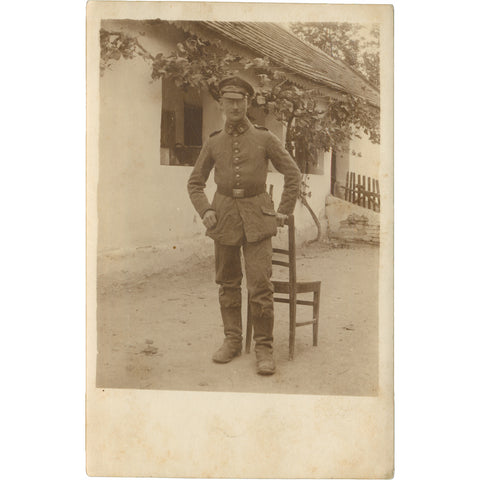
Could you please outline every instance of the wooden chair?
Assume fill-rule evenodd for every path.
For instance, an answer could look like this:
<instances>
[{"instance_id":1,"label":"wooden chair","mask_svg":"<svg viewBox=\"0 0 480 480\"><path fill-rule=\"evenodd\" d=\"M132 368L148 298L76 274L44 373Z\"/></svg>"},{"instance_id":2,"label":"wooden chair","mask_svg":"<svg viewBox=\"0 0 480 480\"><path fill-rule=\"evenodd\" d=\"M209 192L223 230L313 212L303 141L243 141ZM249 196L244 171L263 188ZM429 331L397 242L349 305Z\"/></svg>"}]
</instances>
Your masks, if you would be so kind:
<instances>
[{"instance_id":1,"label":"wooden chair","mask_svg":"<svg viewBox=\"0 0 480 480\"><path fill-rule=\"evenodd\" d=\"M273 248L273 253L288 257L288 261L273 259L271 264L288 267L289 271L288 281L282 281L272 280L275 294L286 294L288 297L279 297L274 295L274 302L289 303L289 360L293 360L294 355L296 327L311 325L313 326L313 346L317 346L318 342L318 332L320 297L321 281L303 282L298 282L296 274L296 260L295 229L294 216L290 215L287 222L288 230L288 250L276 248ZM297 305L313 306L313 319L308 321L301 322L297 322ZM250 301L249 303L247 317L246 348L246 353L250 352L253 322L250 312ZM308 300L298 299L296 295L304 293L313 293L313 300Z\"/></svg>"}]
</instances>

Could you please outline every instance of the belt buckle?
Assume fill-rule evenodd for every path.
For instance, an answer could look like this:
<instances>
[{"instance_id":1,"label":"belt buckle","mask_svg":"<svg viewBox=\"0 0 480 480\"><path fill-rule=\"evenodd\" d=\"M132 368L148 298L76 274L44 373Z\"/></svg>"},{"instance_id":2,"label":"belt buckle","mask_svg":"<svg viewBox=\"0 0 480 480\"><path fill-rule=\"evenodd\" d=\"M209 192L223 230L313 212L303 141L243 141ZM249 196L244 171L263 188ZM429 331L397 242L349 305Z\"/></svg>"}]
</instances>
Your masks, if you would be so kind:
<instances>
[{"instance_id":1,"label":"belt buckle","mask_svg":"<svg viewBox=\"0 0 480 480\"><path fill-rule=\"evenodd\" d=\"M243 189L234 189L232 190L233 196L233 198L243 198L245 195L245 190Z\"/></svg>"}]
</instances>

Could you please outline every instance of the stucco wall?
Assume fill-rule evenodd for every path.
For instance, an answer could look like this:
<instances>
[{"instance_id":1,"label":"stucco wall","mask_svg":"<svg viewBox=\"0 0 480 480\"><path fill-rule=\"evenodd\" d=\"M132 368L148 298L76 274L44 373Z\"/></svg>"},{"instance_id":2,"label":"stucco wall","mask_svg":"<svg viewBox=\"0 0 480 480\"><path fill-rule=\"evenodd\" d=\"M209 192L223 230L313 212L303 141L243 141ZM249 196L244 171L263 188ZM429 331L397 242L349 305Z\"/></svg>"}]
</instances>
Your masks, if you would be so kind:
<instances>
[{"instance_id":1,"label":"stucco wall","mask_svg":"<svg viewBox=\"0 0 480 480\"><path fill-rule=\"evenodd\" d=\"M141 57L130 60L121 59L111 65L100 79L99 179L98 190L98 210L99 214L98 235L98 252L119 249L126 249L148 244L160 234L163 214L163 202L161 192L160 143L162 82L151 80L151 68ZM176 38L169 37L169 41L162 40L157 31L148 26L141 26L146 35L138 38L149 51L168 53L174 48ZM135 22L125 21L104 21L101 26L110 31L120 31L131 34L139 35L138 26Z\"/></svg>"},{"instance_id":2,"label":"stucco wall","mask_svg":"<svg viewBox=\"0 0 480 480\"><path fill-rule=\"evenodd\" d=\"M122 209L124 218L117 225L110 221L113 229L110 233L115 240L115 247L106 244L99 251L99 259L98 270L100 275L117 276L120 282L124 272L128 272L130 280L133 275L149 275L164 269L173 268L178 271L192 263L213 254L213 241L205 236L205 229L198 215L191 204L187 193L186 186L192 167L170 166L156 166L152 170L156 179L152 184L152 199L142 198L138 199L134 192L142 187L146 179L138 175L131 178L132 182L129 187L131 207ZM322 218L325 214L325 197L328 193L329 179L324 176L313 175L308 179L312 192L309 202L312 207ZM298 202L295 211L297 234L297 241L301 242L315 237L316 227L307 209ZM283 175L272 172L268 174L267 185L274 185L273 193L274 203L278 206L283 186ZM206 194L211 201L215 190L212 174L207 183ZM144 221L135 220L136 233L119 227L133 223L133 219L139 214ZM285 240L286 230L280 228L279 241ZM131 242L133 238L138 239L136 244Z\"/></svg>"},{"instance_id":3,"label":"stucco wall","mask_svg":"<svg viewBox=\"0 0 480 480\"><path fill-rule=\"evenodd\" d=\"M162 206L158 189L160 177L160 148L159 137L161 117L161 82L148 83L149 70L142 60L136 59L128 61L121 60L115 64L112 71L107 71L101 81L98 202L99 212L99 250L132 247L149 242L148 228L155 232Z\"/></svg>"},{"instance_id":4,"label":"stucco wall","mask_svg":"<svg viewBox=\"0 0 480 480\"><path fill-rule=\"evenodd\" d=\"M355 138L350 142L350 170L358 174L377 179L379 179L380 155L380 145L371 143L365 135L361 139Z\"/></svg>"}]
</instances>

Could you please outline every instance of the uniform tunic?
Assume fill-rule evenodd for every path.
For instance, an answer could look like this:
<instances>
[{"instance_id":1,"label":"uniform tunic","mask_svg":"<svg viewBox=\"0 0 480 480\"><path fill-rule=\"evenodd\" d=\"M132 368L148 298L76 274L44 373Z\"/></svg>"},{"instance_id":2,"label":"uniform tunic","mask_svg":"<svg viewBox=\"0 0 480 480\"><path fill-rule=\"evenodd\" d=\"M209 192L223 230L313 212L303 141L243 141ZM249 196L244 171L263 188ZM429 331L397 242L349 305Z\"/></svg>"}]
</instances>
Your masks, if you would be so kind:
<instances>
[{"instance_id":1,"label":"uniform tunic","mask_svg":"<svg viewBox=\"0 0 480 480\"><path fill-rule=\"evenodd\" d=\"M276 219L273 202L265 190L269 159L276 169L284 175L284 189L278 209L278 213L292 214L298 195L301 175L297 166L278 138L264 127L253 126L247 119L237 125L226 125L225 129L212 135L203 146L188 183L188 190L192 203L202 218L209 208L216 212L217 224L214 228L206 230L207 235L223 245L241 245L244 241L255 242L275 235L277 230ZM231 192L235 189L244 189L246 193L263 190L263 193L243 198L236 198L216 192L211 205L204 192L206 181L214 168L214 180L219 190Z\"/></svg>"}]
</instances>

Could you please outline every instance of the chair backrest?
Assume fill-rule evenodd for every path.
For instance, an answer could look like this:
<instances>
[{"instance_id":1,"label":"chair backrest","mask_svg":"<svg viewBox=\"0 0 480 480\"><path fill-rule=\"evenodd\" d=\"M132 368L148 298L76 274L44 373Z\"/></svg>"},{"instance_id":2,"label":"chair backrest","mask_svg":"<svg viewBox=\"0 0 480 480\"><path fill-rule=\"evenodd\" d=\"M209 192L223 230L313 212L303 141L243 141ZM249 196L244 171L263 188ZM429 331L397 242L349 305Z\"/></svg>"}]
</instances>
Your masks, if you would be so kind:
<instances>
[{"instance_id":1,"label":"chair backrest","mask_svg":"<svg viewBox=\"0 0 480 480\"><path fill-rule=\"evenodd\" d=\"M271 264L281 266L288 267L289 271L289 279L290 287L294 289L296 285L296 256L295 233L295 227L294 214L288 216L288 219L286 223L288 230L288 250L279 248L273 248L273 253L282 255L286 256L288 260L278 260L274 257ZM293 292L295 290L290 290Z\"/></svg>"}]
</instances>

